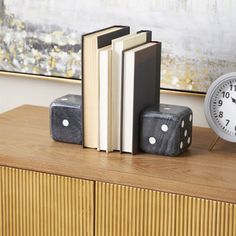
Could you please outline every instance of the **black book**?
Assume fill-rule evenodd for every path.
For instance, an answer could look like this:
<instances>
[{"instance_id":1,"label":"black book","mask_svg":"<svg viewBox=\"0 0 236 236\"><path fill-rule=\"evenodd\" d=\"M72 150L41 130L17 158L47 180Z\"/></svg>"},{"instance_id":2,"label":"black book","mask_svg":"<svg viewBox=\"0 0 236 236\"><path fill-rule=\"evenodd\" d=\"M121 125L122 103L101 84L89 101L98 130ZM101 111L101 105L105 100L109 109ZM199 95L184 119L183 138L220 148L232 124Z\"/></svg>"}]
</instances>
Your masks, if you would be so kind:
<instances>
[{"instance_id":1,"label":"black book","mask_svg":"<svg viewBox=\"0 0 236 236\"><path fill-rule=\"evenodd\" d=\"M130 28L126 26L114 26L107 28L87 34L82 36L82 86L83 108L83 147L98 148L98 112L99 81L99 76L98 55L99 49L110 45L113 39L129 34Z\"/></svg>"},{"instance_id":2,"label":"black book","mask_svg":"<svg viewBox=\"0 0 236 236\"><path fill-rule=\"evenodd\" d=\"M122 100L121 123L121 152L126 152L130 153L135 154L139 151L139 116L142 110L148 106L154 105L159 103L160 99L160 78L161 56L161 42L150 42L140 46L124 51L123 52L122 82Z\"/></svg>"}]
</instances>

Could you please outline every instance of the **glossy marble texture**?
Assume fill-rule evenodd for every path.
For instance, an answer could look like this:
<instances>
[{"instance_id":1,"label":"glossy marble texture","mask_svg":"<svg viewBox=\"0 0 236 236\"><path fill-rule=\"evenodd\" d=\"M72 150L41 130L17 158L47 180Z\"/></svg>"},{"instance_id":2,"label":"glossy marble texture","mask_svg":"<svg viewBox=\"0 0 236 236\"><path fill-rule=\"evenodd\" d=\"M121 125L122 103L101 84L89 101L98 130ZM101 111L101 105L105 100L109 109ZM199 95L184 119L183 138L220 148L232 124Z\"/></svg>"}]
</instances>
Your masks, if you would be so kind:
<instances>
[{"instance_id":1,"label":"glossy marble texture","mask_svg":"<svg viewBox=\"0 0 236 236\"><path fill-rule=\"evenodd\" d=\"M77 95L67 94L69 95L64 96L53 101L50 106L50 126L51 134L52 138L56 141L66 142L69 143L82 144L82 137L83 139L82 130L82 100L81 96Z\"/></svg>"},{"instance_id":2,"label":"glossy marble texture","mask_svg":"<svg viewBox=\"0 0 236 236\"><path fill-rule=\"evenodd\" d=\"M142 151L149 153L172 156L176 156L182 153L191 145L192 139L192 132L193 114L191 109L187 107L182 106L168 105L164 104L160 104L146 109L142 112L140 119L140 147Z\"/></svg>"}]
</instances>

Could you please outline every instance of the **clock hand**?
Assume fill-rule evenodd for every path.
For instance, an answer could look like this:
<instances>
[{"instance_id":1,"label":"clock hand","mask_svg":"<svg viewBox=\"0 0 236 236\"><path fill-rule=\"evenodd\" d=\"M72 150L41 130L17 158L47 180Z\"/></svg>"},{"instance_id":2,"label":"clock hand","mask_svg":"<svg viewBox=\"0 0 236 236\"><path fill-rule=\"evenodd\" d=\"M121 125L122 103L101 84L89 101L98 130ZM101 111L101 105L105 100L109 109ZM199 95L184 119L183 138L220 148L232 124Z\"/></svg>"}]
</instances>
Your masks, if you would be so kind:
<instances>
[{"instance_id":1,"label":"clock hand","mask_svg":"<svg viewBox=\"0 0 236 236\"><path fill-rule=\"evenodd\" d=\"M232 102L236 104L236 99L235 99L232 97L231 96Z\"/></svg>"}]
</instances>

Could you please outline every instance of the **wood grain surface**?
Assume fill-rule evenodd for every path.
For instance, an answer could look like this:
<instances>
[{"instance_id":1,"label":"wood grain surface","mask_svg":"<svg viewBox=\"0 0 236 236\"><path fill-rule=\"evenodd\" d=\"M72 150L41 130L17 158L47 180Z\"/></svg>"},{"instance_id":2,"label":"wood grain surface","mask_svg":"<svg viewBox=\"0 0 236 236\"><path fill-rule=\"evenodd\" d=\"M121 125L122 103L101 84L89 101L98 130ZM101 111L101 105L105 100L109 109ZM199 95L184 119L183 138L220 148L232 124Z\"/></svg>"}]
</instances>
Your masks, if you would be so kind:
<instances>
[{"instance_id":1,"label":"wood grain surface","mask_svg":"<svg viewBox=\"0 0 236 236\"><path fill-rule=\"evenodd\" d=\"M73 178L54 175L6 167L0 167L0 224L0 235L3 236L63 236L94 236L94 186L96 184L92 181L87 181Z\"/></svg>"},{"instance_id":2,"label":"wood grain surface","mask_svg":"<svg viewBox=\"0 0 236 236\"><path fill-rule=\"evenodd\" d=\"M236 204L229 203L198 198L181 195L130 187L119 185L100 182L96 182L96 197L95 204L96 208L95 213L96 214L95 229L96 236L118 236L122 235L129 236L217 236L236 236Z\"/></svg>"},{"instance_id":3,"label":"wood grain surface","mask_svg":"<svg viewBox=\"0 0 236 236\"><path fill-rule=\"evenodd\" d=\"M203 128L194 128L193 133L193 143L191 149L179 157L169 157L146 154L140 154L133 156L129 154L122 154L115 152L108 154L91 149L83 149L82 146L56 142L51 139L49 131L49 113L47 108L31 106L23 106L21 107L0 115L0 165L5 166L59 175L103 182L112 183L171 193L175 193L208 199L236 203L236 145L222 141L217 144L213 152L208 152L208 147L215 137L211 130Z\"/></svg>"}]
</instances>

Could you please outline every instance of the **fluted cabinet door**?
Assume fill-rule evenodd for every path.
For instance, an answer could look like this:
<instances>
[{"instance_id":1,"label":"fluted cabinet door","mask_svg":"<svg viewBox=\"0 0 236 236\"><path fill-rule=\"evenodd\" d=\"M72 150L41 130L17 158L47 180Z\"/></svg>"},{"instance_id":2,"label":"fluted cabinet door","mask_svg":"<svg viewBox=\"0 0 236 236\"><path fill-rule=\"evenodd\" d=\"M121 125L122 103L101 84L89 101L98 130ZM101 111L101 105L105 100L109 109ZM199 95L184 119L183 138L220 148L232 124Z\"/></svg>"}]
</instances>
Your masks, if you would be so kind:
<instances>
[{"instance_id":1,"label":"fluted cabinet door","mask_svg":"<svg viewBox=\"0 0 236 236\"><path fill-rule=\"evenodd\" d=\"M232 204L208 200L192 197L148 190L105 183L97 182L95 194L96 196L96 209L95 236L184 236L236 236L236 205Z\"/></svg>"},{"instance_id":2,"label":"fluted cabinet door","mask_svg":"<svg viewBox=\"0 0 236 236\"><path fill-rule=\"evenodd\" d=\"M72 178L53 175L4 167L0 167L0 235L7 236L81 236L94 235L94 182L82 180Z\"/></svg>"}]
</instances>

